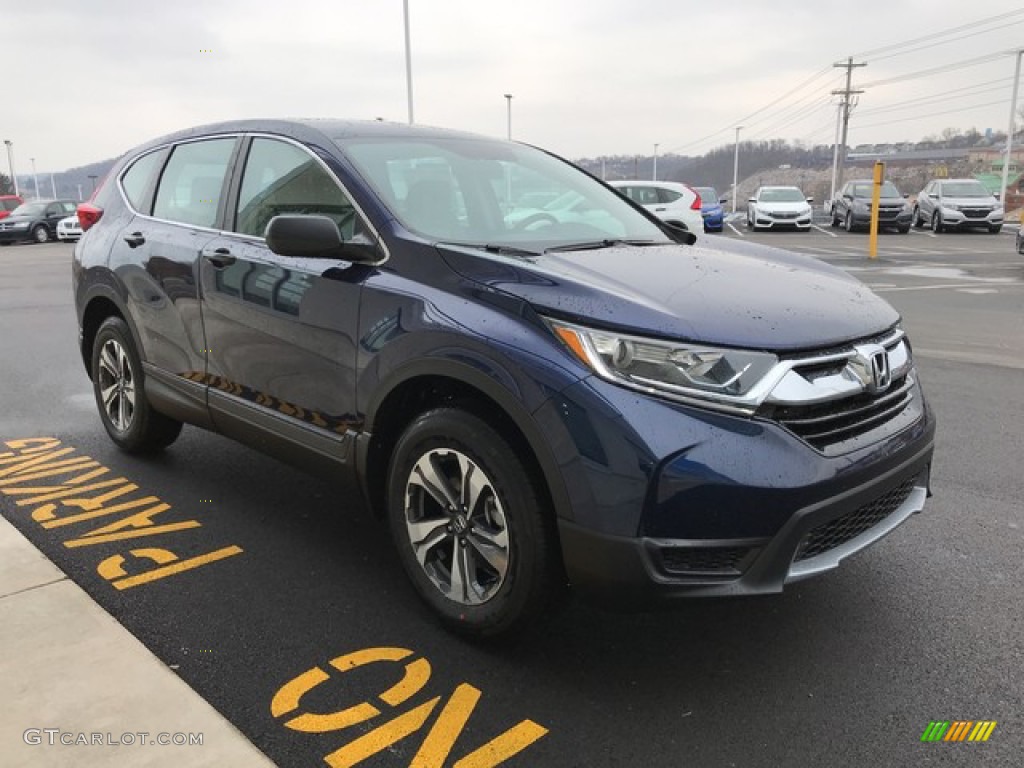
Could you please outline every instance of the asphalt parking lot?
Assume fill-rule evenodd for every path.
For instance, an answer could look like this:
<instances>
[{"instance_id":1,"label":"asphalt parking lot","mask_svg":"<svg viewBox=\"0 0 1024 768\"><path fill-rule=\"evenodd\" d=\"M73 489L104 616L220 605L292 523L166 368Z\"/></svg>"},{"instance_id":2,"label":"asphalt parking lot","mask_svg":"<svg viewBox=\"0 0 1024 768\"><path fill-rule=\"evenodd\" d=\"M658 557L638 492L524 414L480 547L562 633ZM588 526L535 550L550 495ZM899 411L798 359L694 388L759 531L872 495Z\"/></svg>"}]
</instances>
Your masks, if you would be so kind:
<instances>
[{"instance_id":1,"label":"asphalt parking lot","mask_svg":"<svg viewBox=\"0 0 1024 768\"><path fill-rule=\"evenodd\" d=\"M689 603L667 612L616 615L576 601L544 628L504 647L473 646L439 630L408 586L385 532L350 489L321 482L225 439L189 427L165 455L145 460L120 454L103 434L76 346L77 332L70 288L70 244L0 248L1 454L28 437L66 463L31 490L0 475L0 513L278 765L441 766L712 766L1019 765L1024 748L1024 612L1021 608L1024 532L1024 258L1013 251L1014 226L997 235L971 233L880 235L878 260L867 260L867 234L820 228L807 233L748 232L741 225L720 235L806 252L854 273L901 310L939 426L932 500L924 513L826 577L793 585L778 597ZM922 743L922 733L933 720L993 720L999 723L986 743ZM71 484L90 494L69 513Z\"/></svg>"}]
</instances>

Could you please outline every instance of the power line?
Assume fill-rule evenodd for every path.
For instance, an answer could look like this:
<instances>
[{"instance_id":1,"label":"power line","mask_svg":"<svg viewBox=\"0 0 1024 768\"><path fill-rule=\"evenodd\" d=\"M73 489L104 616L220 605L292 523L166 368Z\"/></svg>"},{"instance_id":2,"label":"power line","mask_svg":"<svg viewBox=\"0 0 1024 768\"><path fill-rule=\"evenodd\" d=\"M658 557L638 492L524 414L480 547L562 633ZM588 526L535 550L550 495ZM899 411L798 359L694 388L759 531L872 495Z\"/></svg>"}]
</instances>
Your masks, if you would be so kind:
<instances>
[{"instance_id":1,"label":"power line","mask_svg":"<svg viewBox=\"0 0 1024 768\"><path fill-rule=\"evenodd\" d=\"M854 54L853 58L867 58L876 57L880 54L906 47L970 29L1011 18L1024 15L1024 9L1001 14L925 35L905 41Z\"/></svg>"},{"instance_id":2,"label":"power line","mask_svg":"<svg viewBox=\"0 0 1024 768\"><path fill-rule=\"evenodd\" d=\"M1024 23L1024 19L990 29L982 30L943 40L936 41L905 50L891 53L881 56L871 57L870 61L874 63L879 61L920 51L984 34Z\"/></svg>"},{"instance_id":3,"label":"power line","mask_svg":"<svg viewBox=\"0 0 1024 768\"><path fill-rule=\"evenodd\" d=\"M983 56L928 69L896 76L863 84L864 88L878 87L904 81L978 65L996 60L1016 52L1012 50L1005 50Z\"/></svg>"},{"instance_id":4,"label":"power line","mask_svg":"<svg viewBox=\"0 0 1024 768\"><path fill-rule=\"evenodd\" d=\"M883 112L898 111L910 108L914 108L937 102L948 101L951 96L955 96L968 91L970 96L1004 90L1004 85L999 85L989 88L978 88L976 84L955 89L951 89L941 93L905 100L897 104L860 110L860 116L871 115ZM1013 77L1007 77L983 83L977 85L991 85L997 83L1001 84L1011 81Z\"/></svg>"},{"instance_id":5,"label":"power line","mask_svg":"<svg viewBox=\"0 0 1024 768\"><path fill-rule=\"evenodd\" d=\"M967 109L973 109L1006 104L1005 100L1000 100L984 103L958 107L953 109L945 110L938 112L919 114L909 117L867 124L858 126L858 128L868 128L915 120L926 117L932 117L955 113L962 113Z\"/></svg>"}]
</instances>

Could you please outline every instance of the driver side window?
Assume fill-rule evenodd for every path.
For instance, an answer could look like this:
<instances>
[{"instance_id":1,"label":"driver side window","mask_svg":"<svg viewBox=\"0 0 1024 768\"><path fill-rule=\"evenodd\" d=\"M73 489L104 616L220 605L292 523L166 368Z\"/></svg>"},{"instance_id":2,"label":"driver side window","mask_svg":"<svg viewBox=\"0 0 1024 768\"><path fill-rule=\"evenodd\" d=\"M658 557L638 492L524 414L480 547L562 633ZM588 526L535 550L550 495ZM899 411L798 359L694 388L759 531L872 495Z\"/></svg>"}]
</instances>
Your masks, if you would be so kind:
<instances>
[{"instance_id":1,"label":"driver side window","mask_svg":"<svg viewBox=\"0 0 1024 768\"><path fill-rule=\"evenodd\" d=\"M366 231L355 209L343 191L312 155L290 143L268 138L254 138L246 161L234 224L234 231L263 238L268 223L273 217L283 214L325 215L336 222L344 240L351 241L359 235L365 236Z\"/></svg>"}]
</instances>

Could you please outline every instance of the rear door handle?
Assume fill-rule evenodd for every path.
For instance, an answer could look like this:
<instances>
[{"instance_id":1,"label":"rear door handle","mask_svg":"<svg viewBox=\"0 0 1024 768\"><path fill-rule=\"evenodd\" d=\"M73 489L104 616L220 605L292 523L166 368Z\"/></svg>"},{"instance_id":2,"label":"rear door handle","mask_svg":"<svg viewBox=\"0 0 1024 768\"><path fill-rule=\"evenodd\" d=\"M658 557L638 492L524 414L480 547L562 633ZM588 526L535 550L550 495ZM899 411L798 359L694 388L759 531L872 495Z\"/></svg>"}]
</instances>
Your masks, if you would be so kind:
<instances>
[{"instance_id":1,"label":"rear door handle","mask_svg":"<svg viewBox=\"0 0 1024 768\"><path fill-rule=\"evenodd\" d=\"M216 268L224 268L235 263L236 257L232 255L229 249L222 247L211 251L203 251L202 256Z\"/></svg>"},{"instance_id":2,"label":"rear door handle","mask_svg":"<svg viewBox=\"0 0 1024 768\"><path fill-rule=\"evenodd\" d=\"M124 237L124 241L133 249L142 245L145 243L145 238L141 232L135 232Z\"/></svg>"}]
</instances>

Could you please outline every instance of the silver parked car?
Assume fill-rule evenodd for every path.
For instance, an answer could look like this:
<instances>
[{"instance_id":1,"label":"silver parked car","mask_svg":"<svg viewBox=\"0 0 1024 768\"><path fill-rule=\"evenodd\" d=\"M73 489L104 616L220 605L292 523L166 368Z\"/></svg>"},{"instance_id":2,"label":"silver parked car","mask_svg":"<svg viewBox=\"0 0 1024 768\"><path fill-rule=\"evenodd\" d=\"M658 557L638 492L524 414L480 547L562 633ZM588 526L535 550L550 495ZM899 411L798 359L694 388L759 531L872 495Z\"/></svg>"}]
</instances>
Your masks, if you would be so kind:
<instances>
[{"instance_id":1,"label":"silver parked car","mask_svg":"<svg viewBox=\"0 0 1024 768\"><path fill-rule=\"evenodd\" d=\"M928 224L937 233L947 229L985 227L993 234L1001 230L1004 218L1003 205L976 179L937 179L929 182L917 197L913 215L914 226L920 228Z\"/></svg>"}]
</instances>

